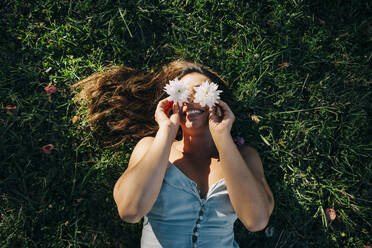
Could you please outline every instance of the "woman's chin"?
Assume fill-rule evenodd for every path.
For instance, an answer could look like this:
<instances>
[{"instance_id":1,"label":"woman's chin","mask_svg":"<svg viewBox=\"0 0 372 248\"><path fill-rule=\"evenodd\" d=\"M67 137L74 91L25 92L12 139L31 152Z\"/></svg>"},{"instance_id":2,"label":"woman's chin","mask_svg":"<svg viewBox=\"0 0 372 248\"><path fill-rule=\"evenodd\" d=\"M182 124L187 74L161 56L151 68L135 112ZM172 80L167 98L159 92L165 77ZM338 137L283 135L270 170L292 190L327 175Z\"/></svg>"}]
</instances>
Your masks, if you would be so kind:
<instances>
[{"instance_id":1,"label":"woman's chin","mask_svg":"<svg viewBox=\"0 0 372 248\"><path fill-rule=\"evenodd\" d=\"M185 127L189 129L194 129L199 127L201 125L197 125L199 124L194 122L196 121L186 121L185 123Z\"/></svg>"},{"instance_id":2,"label":"woman's chin","mask_svg":"<svg viewBox=\"0 0 372 248\"><path fill-rule=\"evenodd\" d=\"M183 128L189 129L191 130L208 128L208 115L203 114L201 115L197 115L191 114L193 115L181 115L180 118L180 124L182 127Z\"/></svg>"},{"instance_id":3,"label":"woman's chin","mask_svg":"<svg viewBox=\"0 0 372 248\"><path fill-rule=\"evenodd\" d=\"M198 129L206 127L208 127L208 123L207 122L205 123L200 120L190 120L186 119L184 123L184 127L188 129Z\"/></svg>"}]
</instances>

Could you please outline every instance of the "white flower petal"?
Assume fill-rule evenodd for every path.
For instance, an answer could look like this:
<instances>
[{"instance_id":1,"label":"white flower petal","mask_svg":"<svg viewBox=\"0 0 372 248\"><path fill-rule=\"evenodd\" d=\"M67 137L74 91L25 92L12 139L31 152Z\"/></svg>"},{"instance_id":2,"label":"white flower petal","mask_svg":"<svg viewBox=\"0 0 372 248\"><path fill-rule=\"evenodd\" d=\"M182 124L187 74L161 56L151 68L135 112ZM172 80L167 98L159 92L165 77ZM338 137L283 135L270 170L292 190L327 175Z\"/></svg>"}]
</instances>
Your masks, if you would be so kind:
<instances>
[{"instance_id":1,"label":"white flower petal","mask_svg":"<svg viewBox=\"0 0 372 248\"><path fill-rule=\"evenodd\" d=\"M187 88L186 84L176 78L177 79L172 80L171 79L167 85L165 85L164 90L170 97L169 96L169 100L176 102L180 105L178 106L182 106L183 102L188 102L188 97L189 99L190 92Z\"/></svg>"},{"instance_id":2,"label":"white flower petal","mask_svg":"<svg viewBox=\"0 0 372 248\"><path fill-rule=\"evenodd\" d=\"M221 90L217 90L218 86L218 85L212 82L210 84L208 81L204 81L200 86L194 87L194 89L196 92L194 98L194 102L198 103L203 107L208 104L208 107L212 107L216 104L218 99L220 99L219 95L222 91Z\"/></svg>"}]
</instances>

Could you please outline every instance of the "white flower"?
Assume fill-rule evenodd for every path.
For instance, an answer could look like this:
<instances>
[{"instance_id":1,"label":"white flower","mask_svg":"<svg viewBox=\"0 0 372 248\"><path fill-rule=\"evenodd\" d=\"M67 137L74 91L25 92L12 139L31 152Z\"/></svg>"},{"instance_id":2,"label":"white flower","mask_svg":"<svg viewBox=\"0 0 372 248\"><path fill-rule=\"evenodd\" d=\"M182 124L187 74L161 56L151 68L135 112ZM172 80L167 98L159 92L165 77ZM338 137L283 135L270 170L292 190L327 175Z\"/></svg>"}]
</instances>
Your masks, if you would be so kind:
<instances>
[{"instance_id":1,"label":"white flower","mask_svg":"<svg viewBox=\"0 0 372 248\"><path fill-rule=\"evenodd\" d=\"M177 102L179 106L182 106L183 102L187 102L191 92L188 89L186 84L178 79L177 77L176 79L172 80L170 80L168 84L164 87L164 89L169 96L170 96L169 99L171 101Z\"/></svg>"},{"instance_id":2,"label":"white flower","mask_svg":"<svg viewBox=\"0 0 372 248\"><path fill-rule=\"evenodd\" d=\"M200 104L202 108L203 107L208 104L208 107L212 107L216 104L218 99L220 99L219 95L222 91L221 90L217 90L218 86L218 85L212 82L205 81L199 86L193 88L196 92L194 98L194 102Z\"/></svg>"}]
</instances>

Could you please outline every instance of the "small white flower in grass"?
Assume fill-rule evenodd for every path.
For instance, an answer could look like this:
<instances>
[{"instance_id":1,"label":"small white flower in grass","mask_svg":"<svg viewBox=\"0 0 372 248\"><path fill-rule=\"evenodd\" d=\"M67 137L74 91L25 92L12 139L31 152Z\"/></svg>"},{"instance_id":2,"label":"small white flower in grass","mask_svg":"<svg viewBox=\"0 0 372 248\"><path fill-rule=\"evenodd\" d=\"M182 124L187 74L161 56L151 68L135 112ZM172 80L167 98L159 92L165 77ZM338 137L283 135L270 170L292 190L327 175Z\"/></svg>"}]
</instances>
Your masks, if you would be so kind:
<instances>
[{"instance_id":1,"label":"small white flower in grass","mask_svg":"<svg viewBox=\"0 0 372 248\"><path fill-rule=\"evenodd\" d=\"M200 104L202 108L203 107L208 104L208 107L212 107L216 104L218 99L220 99L219 94L223 91L221 90L216 90L218 89L218 85L212 82L205 81L199 86L193 88L196 92L194 98L194 102Z\"/></svg>"},{"instance_id":2,"label":"small white flower in grass","mask_svg":"<svg viewBox=\"0 0 372 248\"><path fill-rule=\"evenodd\" d=\"M177 79L171 80L170 80L168 84L164 87L164 89L169 96L170 96L169 99L171 101L177 102L179 106L182 106L183 102L188 102L187 98L188 99L191 92L188 89L185 83L176 78Z\"/></svg>"}]
</instances>

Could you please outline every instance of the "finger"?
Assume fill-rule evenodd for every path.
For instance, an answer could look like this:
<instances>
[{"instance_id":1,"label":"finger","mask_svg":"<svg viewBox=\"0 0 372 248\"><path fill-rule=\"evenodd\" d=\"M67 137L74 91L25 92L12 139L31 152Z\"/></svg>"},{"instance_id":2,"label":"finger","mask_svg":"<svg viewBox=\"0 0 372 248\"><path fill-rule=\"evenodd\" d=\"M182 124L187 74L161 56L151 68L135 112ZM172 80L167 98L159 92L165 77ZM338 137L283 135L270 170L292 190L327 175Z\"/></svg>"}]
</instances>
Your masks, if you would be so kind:
<instances>
[{"instance_id":1,"label":"finger","mask_svg":"<svg viewBox=\"0 0 372 248\"><path fill-rule=\"evenodd\" d=\"M174 102L169 100L170 97L168 97L160 101L159 102L157 107L161 113L162 112L163 112L167 114L168 115L172 106L173 103Z\"/></svg>"},{"instance_id":2,"label":"finger","mask_svg":"<svg viewBox=\"0 0 372 248\"><path fill-rule=\"evenodd\" d=\"M173 113L178 114L178 113L180 109L179 105L177 104L179 103L173 103L173 100L172 103L172 107Z\"/></svg>"},{"instance_id":3,"label":"finger","mask_svg":"<svg viewBox=\"0 0 372 248\"><path fill-rule=\"evenodd\" d=\"M164 110L167 114L168 112L172 107L174 105L173 101L168 101L164 107Z\"/></svg>"},{"instance_id":4,"label":"finger","mask_svg":"<svg viewBox=\"0 0 372 248\"><path fill-rule=\"evenodd\" d=\"M210 107L209 110L210 114L209 115L209 119L213 120L213 121L217 122L218 120L216 109L216 107L214 106L212 107Z\"/></svg>"},{"instance_id":5,"label":"finger","mask_svg":"<svg viewBox=\"0 0 372 248\"><path fill-rule=\"evenodd\" d=\"M227 104L227 103L219 99L217 102L217 103L223 110L224 111L232 112L230 108Z\"/></svg>"},{"instance_id":6,"label":"finger","mask_svg":"<svg viewBox=\"0 0 372 248\"><path fill-rule=\"evenodd\" d=\"M167 107L168 104L169 106L170 100L169 102L169 97L160 101L159 102L156 109L155 114L155 115L159 115L157 116L162 119L167 118L168 118L169 113L171 108Z\"/></svg>"},{"instance_id":7,"label":"finger","mask_svg":"<svg viewBox=\"0 0 372 248\"><path fill-rule=\"evenodd\" d=\"M180 107L179 106L177 102L175 103L174 104L172 100L171 103L170 101L171 105L169 108L170 109L168 115L168 116L172 116L172 115L176 114L178 115Z\"/></svg>"},{"instance_id":8,"label":"finger","mask_svg":"<svg viewBox=\"0 0 372 248\"><path fill-rule=\"evenodd\" d=\"M174 103L172 107L172 112L173 112L171 116L170 115L170 119L173 123L178 124L179 122L180 117L179 114L179 107L177 103Z\"/></svg>"},{"instance_id":9,"label":"finger","mask_svg":"<svg viewBox=\"0 0 372 248\"><path fill-rule=\"evenodd\" d=\"M233 115L233 113L228 105L223 101L222 100L218 100L217 105L221 107L223 112L223 119L231 118Z\"/></svg>"},{"instance_id":10,"label":"finger","mask_svg":"<svg viewBox=\"0 0 372 248\"><path fill-rule=\"evenodd\" d=\"M216 109L217 111L216 110L218 118L221 119L223 117L222 108L221 107L217 105Z\"/></svg>"},{"instance_id":11,"label":"finger","mask_svg":"<svg viewBox=\"0 0 372 248\"><path fill-rule=\"evenodd\" d=\"M166 105L170 102L171 102L173 101L169 98L171 97L168 97L164 99L163 98L160 102L159 100L159 105L162 106Z\"/></svg>"}]
</instances>

